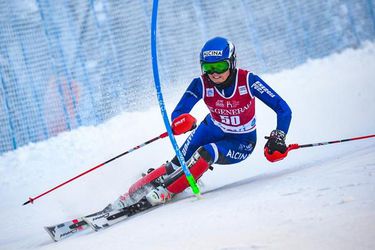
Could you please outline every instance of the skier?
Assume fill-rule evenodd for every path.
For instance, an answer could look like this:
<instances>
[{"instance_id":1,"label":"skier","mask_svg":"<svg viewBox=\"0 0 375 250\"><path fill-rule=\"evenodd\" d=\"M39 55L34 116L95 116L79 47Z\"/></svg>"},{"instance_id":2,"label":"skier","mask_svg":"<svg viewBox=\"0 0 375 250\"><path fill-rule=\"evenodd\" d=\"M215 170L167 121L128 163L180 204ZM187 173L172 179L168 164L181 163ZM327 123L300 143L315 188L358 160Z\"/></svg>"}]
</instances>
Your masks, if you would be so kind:
<instances>
[{"instance_id":1,"label":"skier","mask_svg":"<svg viewBox=\"0 0 375 250\"><path fill-rule=\"evenodd\" d=\"M172 113L172 131L176 136L193 130L180 149L187 163L188 168L197 181L213 164L236 164L246 159L254 149L256 141L255 96L276 112L277 116L277 124L276 129L272 131L264 148L265 157L272 162L284 159L288 153L285 139L291 120L291 110L286 102L258 76L244 69L236 68L236 56L234 44L223 37L215 37L205 43L200 54L200 60L202 75L194 79L190 84ZM170 161L155 170L151 168L145 178L156 186L136 206L141 210L164 203L172 198L174 194L180 193L189 186L188 182L176 156ZM208 114L198 127L196 127L196 119L189 113L197 102L202 99L210 110Z\"/></svg>"},{"instance_id":2,"label":"skier","mask_svg":"<svg viewBox=\"0 0 375 250\"><path fill-rule=\"evenodd\" d=\"M172 113L172 131L176 136L193 130L180 149L192 175L197 181L214 164L236 164L246 159L254 149L256 141L255 96L276 112L277 116L277 122L276 129L271 132L264 147L265 157L272 162L280 160L286 157L288 152L285 139L291 120L291 110L285 101L258 76L244 69L236 68L236 61L235 46L225 38L216 37L206 42L200 53L200 60L202 75L194 79L190 84ZM189 186L188 182L177 158L176 156L170 161L156 169L150 169L146 175L131 186L128 192L99 212L45 228L53 240L57 241L90 227L96 231L109 226L137 213L166 202ZM197 102L202 99L209 109L209 113L197 128L195 118L189 113Z\"/></svg>"}]
</instances>

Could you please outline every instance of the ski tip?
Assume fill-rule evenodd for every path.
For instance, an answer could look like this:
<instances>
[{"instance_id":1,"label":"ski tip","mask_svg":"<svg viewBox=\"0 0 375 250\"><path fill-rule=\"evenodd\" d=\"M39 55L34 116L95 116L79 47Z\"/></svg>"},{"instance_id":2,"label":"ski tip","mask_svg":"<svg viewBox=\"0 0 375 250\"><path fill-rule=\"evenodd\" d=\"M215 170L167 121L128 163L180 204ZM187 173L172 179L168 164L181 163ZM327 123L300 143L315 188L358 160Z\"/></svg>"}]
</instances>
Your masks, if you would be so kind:
<instances>
[{"instance_id":1,"label":"ski tip","mask_svg":"<svg viewBox=\"0 0 375 250\"><path fill-rule=\"evenodd\" d=\"M44 228L45 230L49 235L54 242L55 242L59 241L55 238L55 236L52 232L50 228L51 227L45 226Z\"/></svg>"}]
</instances>

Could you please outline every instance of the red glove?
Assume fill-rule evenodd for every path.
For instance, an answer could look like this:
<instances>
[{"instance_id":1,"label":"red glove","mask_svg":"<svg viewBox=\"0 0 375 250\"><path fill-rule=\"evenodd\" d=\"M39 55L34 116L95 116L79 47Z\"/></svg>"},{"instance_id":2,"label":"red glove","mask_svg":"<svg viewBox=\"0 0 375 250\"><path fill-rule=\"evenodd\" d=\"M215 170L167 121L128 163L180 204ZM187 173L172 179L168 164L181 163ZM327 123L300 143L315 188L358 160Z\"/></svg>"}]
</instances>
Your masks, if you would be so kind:
<instances>
[{"instance_id":1,"label":"red glove","mask_svg":"<svg viewBox=\"0 0 375 250\"><path fill-rule=\"evenodd\" d=\"M194 117L187 113L183 114L174 119L172 123L172 130L174 135L179 135L187 132L194 129L196 127L196 123L197 121Z\"/></svg>"},{"instance_id":2,"label":"red glove","mask_svg":"<svg viewBox=\"0 0 375 250\"><path fill-rule=\"evenodd\" d=\"M279 130L273 130L270 135L270 136L265 138L268 139L268 140L264 148L264 154L268 161L273 162L279 161L283 159L287 156L289 150L285 143L285 139L286 135L283 131Z\"/></svg>"}]
</instances>

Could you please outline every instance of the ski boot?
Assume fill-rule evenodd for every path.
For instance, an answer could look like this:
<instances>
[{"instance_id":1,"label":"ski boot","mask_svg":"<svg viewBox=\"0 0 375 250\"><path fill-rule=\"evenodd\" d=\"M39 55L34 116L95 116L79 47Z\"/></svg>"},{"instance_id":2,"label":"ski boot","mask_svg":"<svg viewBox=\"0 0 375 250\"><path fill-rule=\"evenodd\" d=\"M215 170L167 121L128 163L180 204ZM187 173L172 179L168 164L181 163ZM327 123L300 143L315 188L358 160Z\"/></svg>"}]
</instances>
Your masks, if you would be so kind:
<instances>
[{"instance_id":1,"label":"ski boot","mask_svg":"<svg viewBox=\"0 0 375 250\"><path fill-rule=\"evenodd\" d=\"M172 198L173 194L168 191L163 185L156 187L153 189L145 196L148 202L153 206L163 204L168 201Z\"/></svg>"},{"instance_id":2,"label":"ski boot","mask_svg":"<svg viewBox=\"0 0 375 250\"><path fill-rule=\"evenodd\" d=\"M157 177L153 179L149 182L155 187L157 187L164 184L165 179L167 178L169 174L173 173L173 172L180 167L173 163L173 159L171 162L168 162L168 161L160 167L156 169L159 172L154 176ZM144 177L148 175L152 175L155 170L154 168L149 168L147 171L147 173L142 173L142 177Z\"/></svg>"}]
</instances>

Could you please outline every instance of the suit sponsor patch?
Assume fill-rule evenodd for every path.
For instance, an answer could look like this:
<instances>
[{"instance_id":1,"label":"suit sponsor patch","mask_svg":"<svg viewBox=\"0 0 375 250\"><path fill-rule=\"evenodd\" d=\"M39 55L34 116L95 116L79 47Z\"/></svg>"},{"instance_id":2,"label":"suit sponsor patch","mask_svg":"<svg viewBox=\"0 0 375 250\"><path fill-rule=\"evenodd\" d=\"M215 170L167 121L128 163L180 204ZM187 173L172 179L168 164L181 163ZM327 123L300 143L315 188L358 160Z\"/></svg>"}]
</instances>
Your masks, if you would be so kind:
<instances>
[{"instance_id":1,"label":"suit sponsor patch","mask_svg":"<svg viewBox=\"0 0 375 250\"><path fill-rule=\"evenodd\" d=\"M239 86L239 89L238 87L240 95L244 95L248 93L246 86Z\"/></svg>"}]
</instances>

